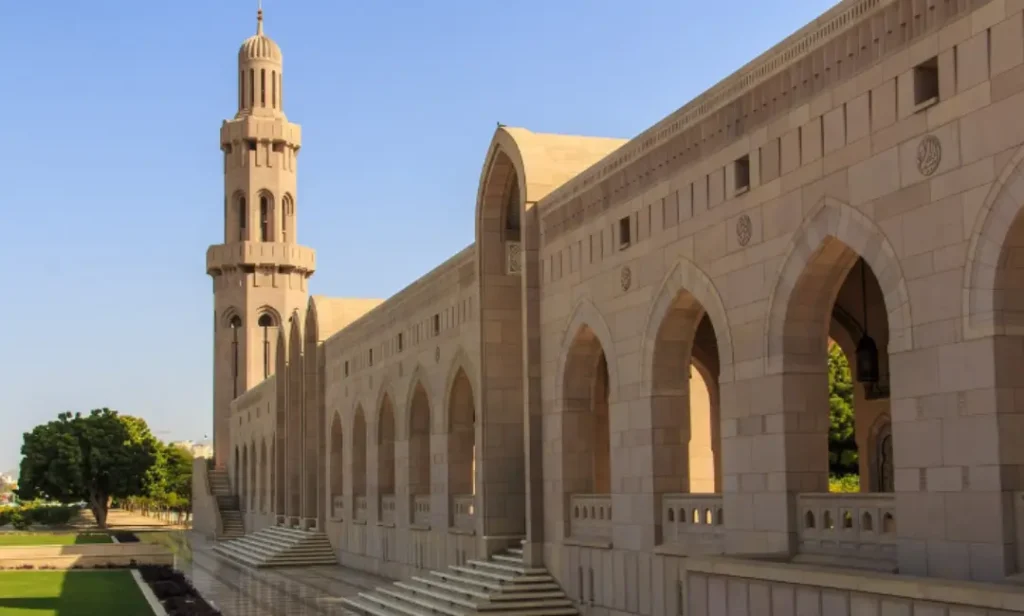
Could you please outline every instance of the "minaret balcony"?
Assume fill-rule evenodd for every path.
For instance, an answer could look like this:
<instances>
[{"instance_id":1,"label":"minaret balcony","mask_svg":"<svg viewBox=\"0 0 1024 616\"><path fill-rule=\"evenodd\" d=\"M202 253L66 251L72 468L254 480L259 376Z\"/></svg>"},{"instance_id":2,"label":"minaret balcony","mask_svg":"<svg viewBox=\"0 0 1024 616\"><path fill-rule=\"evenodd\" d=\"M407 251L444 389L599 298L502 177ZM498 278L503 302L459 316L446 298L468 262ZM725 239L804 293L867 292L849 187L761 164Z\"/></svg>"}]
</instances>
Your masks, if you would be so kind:
<instances>
[{"instance_id":1,"label":"minaret balcony","mask_svg":"<svg viewBox=\"0 0 1024 616\"><path fill-rule=\"evenodd\" d=\"M290 243L262 242L245 241L228 244L214 245L209 247L206 258L208 275L216 275L228 268L238 268L244 266L273 266L281 269L303 271L311 275L315 270L316 262L315 252L312 248Z\"/></svg>"}]
</instances>

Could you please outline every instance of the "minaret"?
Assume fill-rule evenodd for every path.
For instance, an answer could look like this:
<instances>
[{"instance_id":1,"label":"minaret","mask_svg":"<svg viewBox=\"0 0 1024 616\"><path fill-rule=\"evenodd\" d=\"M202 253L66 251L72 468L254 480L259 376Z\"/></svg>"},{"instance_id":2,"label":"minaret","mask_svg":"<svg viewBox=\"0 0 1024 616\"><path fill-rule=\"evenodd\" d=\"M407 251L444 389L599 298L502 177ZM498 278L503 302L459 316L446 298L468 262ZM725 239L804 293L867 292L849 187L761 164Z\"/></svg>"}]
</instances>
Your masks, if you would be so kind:
<instances>
[{"instance_id":1,"label":"minaret","mask_svg":"<svg viewBox=\"0 0 1024 616\"><path fill-rule=\"evenodd\" d=\"M224 242L210 247L207 252L207 271L214 283L214 453L217 467L226 468L230 454L230 402L274 372L278 329L295 311L304 312L307 300L307 280L315 270L315 251L297 244L297 202L296 164L301 142L301 127L287 120L283 108L282 54L277 44L264 34L263 9L258 10L256 34L243 42L238 55L237 112L232 120L224 121L220 131L220 144L224 158Z\"/></svg>"}]
</instances>

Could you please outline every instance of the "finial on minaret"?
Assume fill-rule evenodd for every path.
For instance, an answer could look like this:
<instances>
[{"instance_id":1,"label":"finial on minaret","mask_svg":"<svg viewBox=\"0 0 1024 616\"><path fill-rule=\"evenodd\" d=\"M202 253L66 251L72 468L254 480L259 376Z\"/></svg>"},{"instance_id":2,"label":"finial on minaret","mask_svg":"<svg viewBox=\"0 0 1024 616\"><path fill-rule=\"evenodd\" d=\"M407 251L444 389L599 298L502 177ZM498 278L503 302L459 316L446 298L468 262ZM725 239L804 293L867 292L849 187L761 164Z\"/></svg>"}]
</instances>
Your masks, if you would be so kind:
<instances>
[{"instance_id":1,"label":"finial on minaret","mask_svg":"<svg viewBox=\"0 0 1024 616\"><path fill-rule=\"evenodd\" d=\"M262 0L258 0L257 25L257 35L262 37L263 33L263 19Z\"/></svg>"}]
</instances>

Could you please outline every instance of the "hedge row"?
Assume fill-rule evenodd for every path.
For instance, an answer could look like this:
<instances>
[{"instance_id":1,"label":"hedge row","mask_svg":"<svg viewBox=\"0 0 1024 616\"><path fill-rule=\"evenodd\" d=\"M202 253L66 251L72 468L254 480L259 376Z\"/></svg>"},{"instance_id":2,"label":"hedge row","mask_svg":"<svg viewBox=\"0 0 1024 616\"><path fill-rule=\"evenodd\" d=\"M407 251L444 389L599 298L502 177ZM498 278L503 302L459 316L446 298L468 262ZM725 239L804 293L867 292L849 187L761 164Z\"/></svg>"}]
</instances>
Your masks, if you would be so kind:
<instances>
[{"instance_id":1,"label":"hedge row","mask_svg":"<svg viewBox=\"0 0 1024 616\"><path fill-rule=\"evenodd\" d=\"M17 530L24 530L34 525L43 526L56 526L68 524L72 518L79 510L79 506L67 505L28 505L20 507L0 507L0 527L11 525Z\"/></svg>"}]
</instances>

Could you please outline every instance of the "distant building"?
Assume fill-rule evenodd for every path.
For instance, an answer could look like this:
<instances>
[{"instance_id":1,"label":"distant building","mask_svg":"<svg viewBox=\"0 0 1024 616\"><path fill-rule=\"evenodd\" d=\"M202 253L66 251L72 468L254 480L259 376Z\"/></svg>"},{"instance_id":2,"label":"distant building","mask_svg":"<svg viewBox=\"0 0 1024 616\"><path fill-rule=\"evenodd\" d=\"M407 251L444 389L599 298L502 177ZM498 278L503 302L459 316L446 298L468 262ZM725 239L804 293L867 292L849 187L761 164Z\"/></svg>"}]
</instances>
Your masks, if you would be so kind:
<instances>
[{"instance_id":1,"label":"distant building","mask_svg":"<svg viewBox=\"0 0 1024 616\"><path fill-rule=\"evenodd\" d=\"M173 446L177 446L188 450L194 458L208 458L213 456L213 449L211 445L207 443L195 443L194 441L180 441L169 443Z\"/></svg>"}]
</instances>

